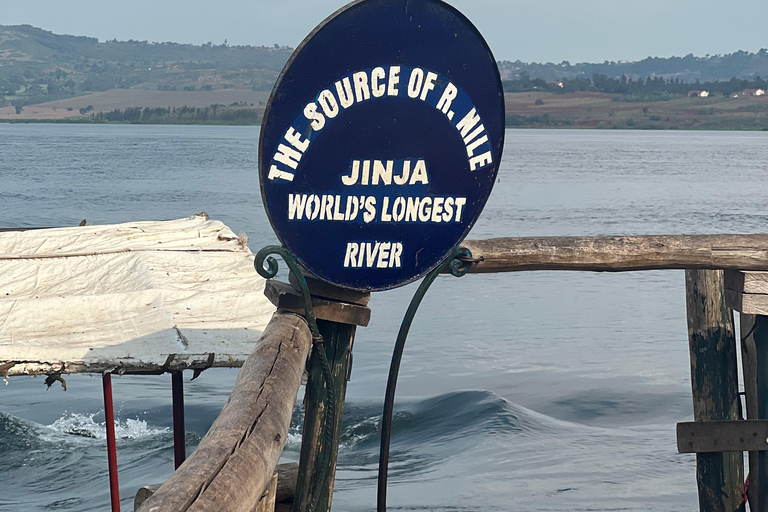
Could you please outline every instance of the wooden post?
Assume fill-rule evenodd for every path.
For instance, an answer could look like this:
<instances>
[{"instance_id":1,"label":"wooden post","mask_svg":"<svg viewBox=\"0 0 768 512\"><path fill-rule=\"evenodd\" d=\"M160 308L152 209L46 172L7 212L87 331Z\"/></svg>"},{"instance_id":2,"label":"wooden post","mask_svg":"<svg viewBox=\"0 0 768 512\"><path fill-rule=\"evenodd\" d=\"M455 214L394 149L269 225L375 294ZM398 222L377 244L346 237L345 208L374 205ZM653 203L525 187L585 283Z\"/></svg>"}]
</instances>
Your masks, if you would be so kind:
<instances>
[{"instance_id":1,"label":"wooden post","mask_svg":"<svg viewBox=\"0 0 768 512\"><path fill-rule=\"evenodd\" d=\"M370 311L367 307L369 294L338 288L308 276L307 280L313 299L313 306L331 370L334 401L332 432L330 447L325 444L323 427L326 409L329 405L326 401L326 385L317 351L313 350L311 358L304 402L305 408L305 417L296 490L293 505L293 512L329 511L331 507L338 448L347 382L350 376L352 361L352 349L357 325L366 326L370 318ZM303 308L297 292L288 285L270 280L264 292L278 308L295 311ZM328 484L324 486L323 476L327 477ZM291 276L292 284L296 286L296 280Z\"/></svg>"},{"instance_id":2,"label":"wooden post","mask_svg":"<svg viewBox=\"0 0 768 512\"><path fill-rule=\"evenodd\" d=\"M331 367L334 398L334 419L332 427L332 441L330 446L325 446L324 439L323 424L326 407L326 388L317 352L313 350L305 398L305 417L296 493L294 500L293 512L329 511L331 507L338 447L347 381L351 370L352 349L356 327L318 319L318 327L324 339L325 349ZM321 479L325 471L328 479L328 485L324 487ZM311 508L314 491L317 507ZM327 459L327 464L322 463Z\"/></svg>"},{"instance_id":3,"label":"wooden post","mask_svg":"<svg viewBox=\"0 0 768 512\"><path fill-rule=\"evenodd\" d=\"M758 418L768 419L768 365L768 329L768 317L761 315L754 315L748 332L753 341L755 349L757 400L757 410ZM759 506L754 510L764 510L768 501L768 452L761 451L756 454L756 474L757 490L756 494Z\"/></svg>"},{"instance_id":4,"label":"wooden post","mask_svg":"<svg viewBox=\"0 0 768 512\"><path fill-rule=\"evenodd\" d=\"M758 387L757 380L758 370L756 348L754 333L756 316L740 313L741 346L742 354L742 368L745 392L746 416L748 420L756 420L760 418L758 406ZM758 464L759 451L750 451L748 459L749 467L749 488L747 493L749 498L750 509L755 511L760 510L758 505L760 482Z\"/></svg>"},{"instance_id":5,"label":"wooden post","mask_svg":"<svg viewBox=\"0 0 768 512\"><path fill-rule=\"evenodd\" d=\"M760 271L736 271L732 270L725 273L727 305L740 313L740 321L742 348L742 361L744 377L747 418L757 420L768 420L768 362L768 272ZM768 453L764 451L749 451L749 485L748 494L751 511L762 511L768 507Z\"/></svg>"},{"instance_id":6,"label":"wooden post","mask_svg":"<svg viewBox=\"0 0 768 512\"><path fill-rule=\"evenodd\" d=\"M695 421L739 420L738 379L733 314L726 304L723 272L712 270L686 270L686 295L694 416ZM725 512L744 511L743 494L744 490L743 457L742 452L697 453L697 480L699 496L699 507L702 512Z\"/></svg>"},{"instance_id":7,"label":"wooden post","mask_svg":"<svg viewBox=\"0 0 768 512\"><path fill-rule=\"evenodd\" d=\"M748 419L768 419L768 365L768 316L741 313L741 325L743 352L744 379ZM748 494L751 510L763 510L768 502L768 452L764 451L749 452L749 468L750 482Z\"/></svg>"}]
</instances>

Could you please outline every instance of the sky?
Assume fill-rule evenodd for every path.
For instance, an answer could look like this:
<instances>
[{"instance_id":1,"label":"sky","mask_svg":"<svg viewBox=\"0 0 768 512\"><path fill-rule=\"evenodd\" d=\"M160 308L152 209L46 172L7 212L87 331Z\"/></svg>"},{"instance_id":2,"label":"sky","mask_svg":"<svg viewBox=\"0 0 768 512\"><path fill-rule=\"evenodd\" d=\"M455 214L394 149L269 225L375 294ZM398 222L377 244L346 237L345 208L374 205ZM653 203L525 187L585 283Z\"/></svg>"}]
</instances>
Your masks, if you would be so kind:
<instances>
[{"instance_id":1,"label":"sky","mask_svg":"<svg viewBox=\"0 0 768 512\"><path fill-rule=\"evenodd\" d=\"M575 62L632 61L654 56L725 54L740 50L755 52L768 46L768 32L764 29L768 14L768 0L741 0L737 2L706 0L550 0L543 2L512 0L448 0L477 26L489 43L497 60L520 60L526 62ZM347 2L335 0L104 0L0 0L0 25L28 24L58 33L91 36L100 39L167 41L199 44L210 42L220 44L227 40L230 45L286 45L294 47L322 20Z\"/></svg>"}]
</instances>

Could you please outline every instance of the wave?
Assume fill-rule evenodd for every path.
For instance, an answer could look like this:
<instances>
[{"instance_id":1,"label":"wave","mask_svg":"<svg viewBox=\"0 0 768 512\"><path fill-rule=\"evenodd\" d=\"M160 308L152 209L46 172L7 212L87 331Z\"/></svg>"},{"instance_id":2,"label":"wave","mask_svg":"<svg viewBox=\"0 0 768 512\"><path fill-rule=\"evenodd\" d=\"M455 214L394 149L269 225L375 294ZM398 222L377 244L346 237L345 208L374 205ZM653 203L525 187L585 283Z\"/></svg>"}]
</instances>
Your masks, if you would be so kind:
<instances>
[{"instance_id":1,"label":"wave","mask_svg":"<svg viewBox=\"0 0 768 512\"><path fill-rule=\"evenodd\" d=\"M0 452L39 450L44 451L47 447L61 449L61 444L91 444L101 446L106 438L105 422L94 419L101 413L85 414L65 412L62 416L49 425L44 425L5 414L0 413ZM121 440L157 439L164 442L170 435L170 429L151 427L145 420L128 418L124 420L117 419L115 423L116 437Z\"/></svg>"},{"instance_id":2,"label":"wave","mask_svg":"<svg viewBox=\"0 0 768 512\"><path fill-rule=\"evenodd\" d=\"M50 425L44 426L42 432L42 438L52 442L60 440L64 436L75 436L100 440L106 439L106 425L104 421L97 421L93 418L102 413L87 414L71 413L69 415L65 414ZM116 439L138 439L167 434L171 431L167 428L151 428L145 420L128 418L124 420L116 419L115 424Z\"/></svg>"},{"instance_id":3,"label":"wave","mask_svg":"<svg viewBox=\"0 0 768 512\"><path fill-rule=\"evenodd\" d=\"M480 390L464 390L445 394L421 400L401 400L396 402L391 435L393 444L407 445L441 444L463 439L499 435L538 436L559 429L568 428L569 423L541 414L511 402L490 391ZM340 451L365 450L379 447L383 403L356 403L345 404L340 444ZM304 420L304 411L302 405L296 405L286 445L288 451L298 451L301 441L301 433Z\"/></svg>"},{"instance_id":4,"label":"wave","mask_svg":"<svg viewBox=\"0 0 768 512\"><path fill-rule=\"evenodd\" d=\"M459 457L481 445L502 439L503 445L515 440L528 445L544 437L583 427L543 415L511 402L490 391L480 390L464 390L445 394L421 400L402 399L396 402L392 425L390 459L390 475L395 478L427 473L437 468L447 460ZM340 439L338 468L340 480L345 482L344 486L368 485L364 482L376 478L380 443L382 404L374 402L360 403L346 403ZM303 408L296 406L286 446L289 458L297 459L301 441L301 430L304 420Z\"/></svg>"},{"instance_id":5,"label":"wave","mask_svg":"<svg viewBox=\"0 0 768 512\"><path fill-rule=\"evenodd\" d=\"M418 401L401 401L396 403L392 426L392 441L409 445L438 444L498 434L527 436L553 428L557 421L513 403L489 391L479 390L453 392ZM341 435L341 446L365 448L379 442L382 407L373 405L359 406L353 405L345 410L346 424Z\"/></svg>"}]
</instances>

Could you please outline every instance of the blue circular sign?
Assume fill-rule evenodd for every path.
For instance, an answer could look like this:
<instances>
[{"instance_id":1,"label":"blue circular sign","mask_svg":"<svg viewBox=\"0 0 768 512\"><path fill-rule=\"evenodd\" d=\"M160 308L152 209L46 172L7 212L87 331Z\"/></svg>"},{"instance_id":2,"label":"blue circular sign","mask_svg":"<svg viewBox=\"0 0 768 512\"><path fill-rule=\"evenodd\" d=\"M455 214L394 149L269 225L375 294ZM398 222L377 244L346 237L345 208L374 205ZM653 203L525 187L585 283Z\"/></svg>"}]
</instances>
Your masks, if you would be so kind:
<instances>
[{"instance_id":1,"label":"blue circular sign","mask_svg":"<svg viewBox=\"0 0 768 512\"><path fill-rule=\"evenodd\" d=\"M459 11L439 0L361 0L344 7L318 26L295 51L273 89L260 134L259 169L263 202L278 238L308 271L333 284L359 290L385 290L412 282L436 267L469 232L489 197L498 169L504 141L504 97L495 58L477 30Z\"/></svg>"}]
</instances>

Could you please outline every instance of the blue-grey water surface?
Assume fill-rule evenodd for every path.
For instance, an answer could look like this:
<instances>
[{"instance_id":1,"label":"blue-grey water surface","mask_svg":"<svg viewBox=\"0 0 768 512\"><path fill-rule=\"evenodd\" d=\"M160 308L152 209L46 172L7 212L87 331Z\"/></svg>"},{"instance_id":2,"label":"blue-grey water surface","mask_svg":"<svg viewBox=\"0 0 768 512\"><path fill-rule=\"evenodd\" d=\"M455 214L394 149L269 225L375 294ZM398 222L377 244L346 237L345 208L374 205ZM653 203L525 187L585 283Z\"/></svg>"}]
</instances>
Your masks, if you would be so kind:
<instances>
[{"instance_id":1,"label":"blue-grey water surface","mask_svg":"<svg viewBox=\"0 0 768 512\"><path fill-rule=\"evenodd\" d=\"M692 418L682 270L612 274L538 272L439 278L425 300L412 329L400 375L392 444L389 501L392 511L692 511L697 507L694 457L676 453L675 424ZM507 147L493 195L470 237L768 232L768 132L507 131ZM203 210L248 236L252 251L275 241L261 205L256 168L258 127L0 124L0 228L77 225L84 217L91 224L182 218ZM47 392L41 378L16 377L0 387L0 511L106 510L109 503L100 378L69 375L67 393L56 384ZM374 511L379 419L386 375L396 332L415 285L374 295L372 325L358 331L341 447L334 510ZM120 377L113 380L118 419L118 456L123 510L130 510L138 486L161 482L173 471L170 377ZM236 370L208 370L195 382L186 381L187 437L190 452L218 414L234 382ZM284 458L297 459L301 413L297 411Z\"/></svg>"}]
</instances>

